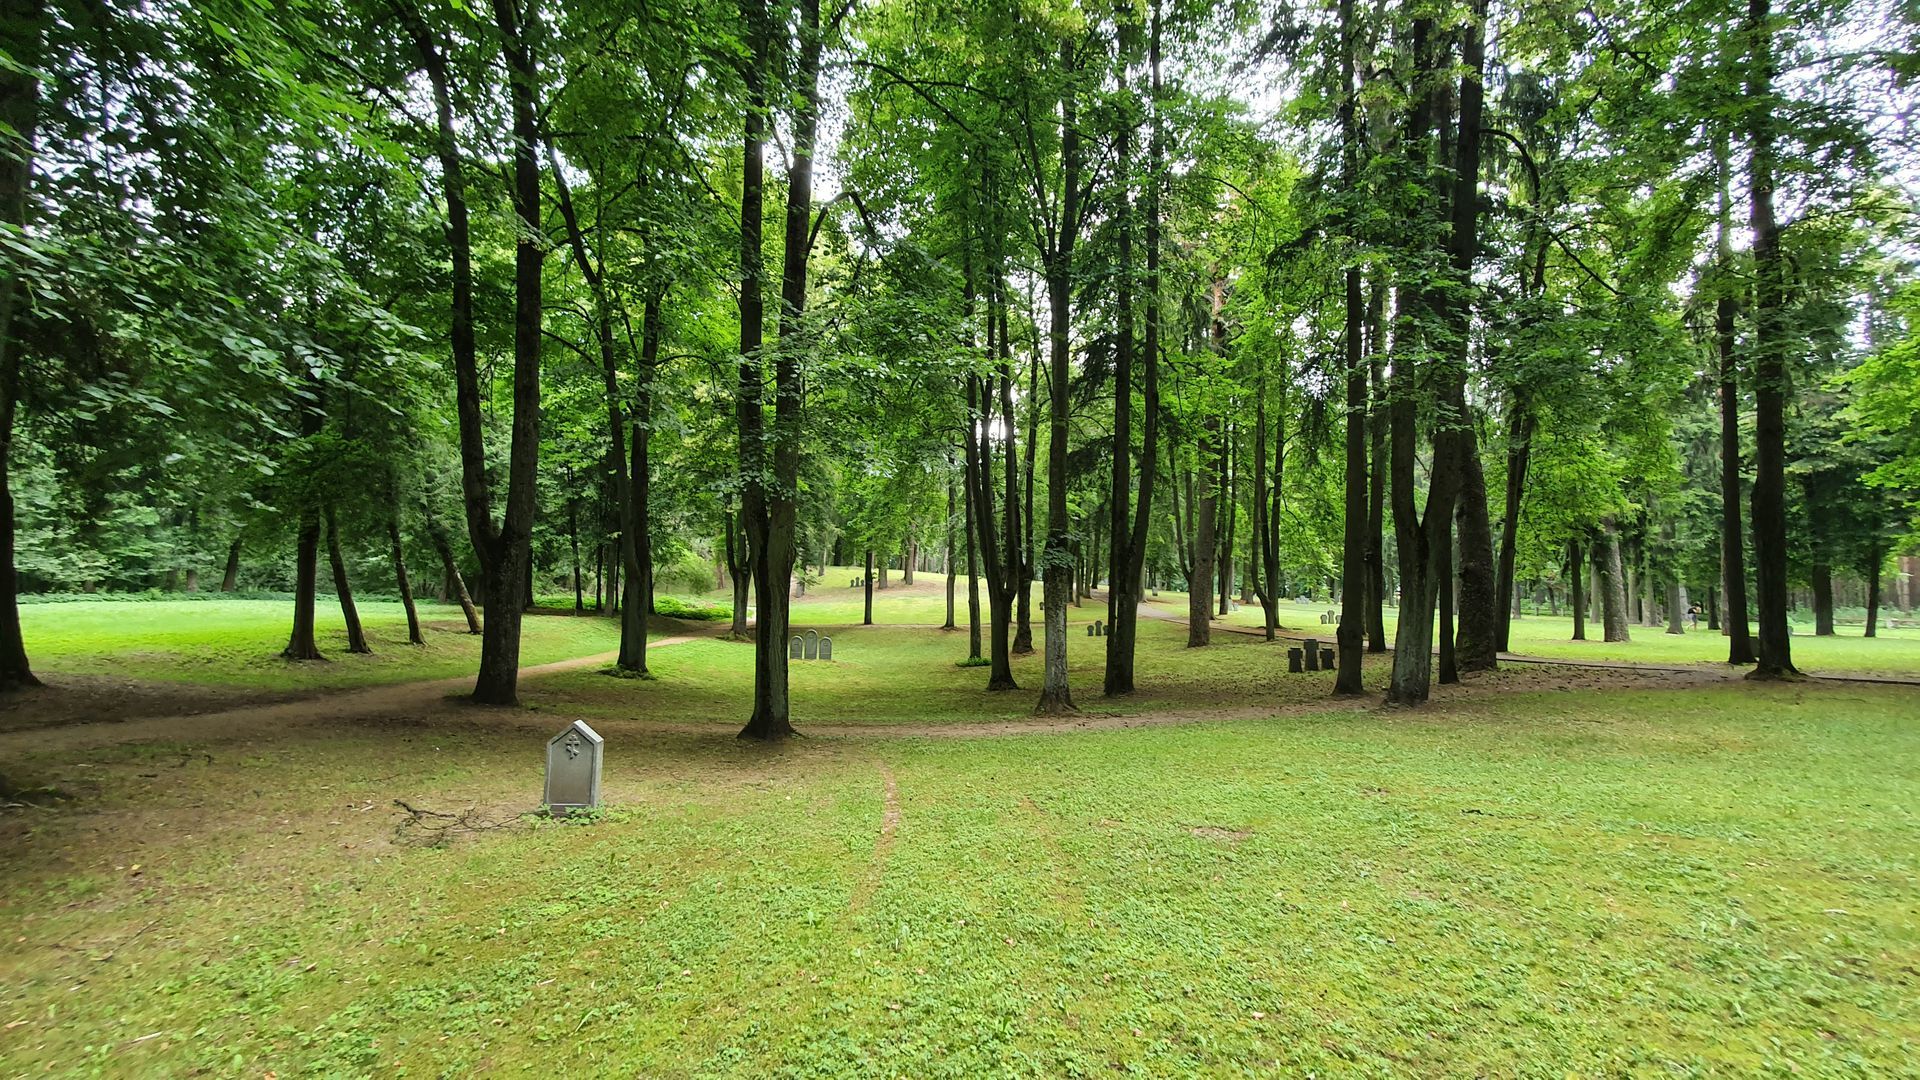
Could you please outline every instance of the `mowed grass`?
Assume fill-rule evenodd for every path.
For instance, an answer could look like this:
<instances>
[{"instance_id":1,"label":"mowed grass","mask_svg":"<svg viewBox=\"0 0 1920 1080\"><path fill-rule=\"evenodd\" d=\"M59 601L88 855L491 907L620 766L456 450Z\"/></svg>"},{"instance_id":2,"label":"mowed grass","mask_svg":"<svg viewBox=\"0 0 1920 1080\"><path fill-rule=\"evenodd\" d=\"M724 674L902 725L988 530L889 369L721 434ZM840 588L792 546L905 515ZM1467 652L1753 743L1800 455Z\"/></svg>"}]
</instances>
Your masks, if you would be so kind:
<instances>
[{"instance_id":1,"label":"mowed grass","mask_svg":"<svg viewBox=\"0 0 1920 1080\"><path fill-rule=\"evenodd\" d=\"M98 675L278 690L309 690L472 675L477 670L480 638L469 634L459 607L424 603L419 608L426 645L408 645L404 610L398 602L364 602L357 606L373 654L347 653L344 623L336 602L324 595L316 606L316 636L325 662L290 662L279 657L291 631L292 603L283 601L228 599L161 601L112 600L22 605L21 614L27 649L36 671L44 675ZM617 649L619 628L612 619L530 614L523 621L521 664L529 666Z\"/></svg>"},{"instance_id":2,"label":"mowed grass","mask_svg":"<svg viewBox=\"0 0 1920 1080\"><path fill-rule=\"evenodd\" d=\"M27 777L69 785L79 802L1 816L0 1074L454 1076L471 1072L670 1076L1472 1075L1773 1074L1882 1076L1909 1071L1920 1047L1920 708L1909 688L1814 685L1460 695L1419 713L1350 707L1216 723L994 738L817 738L770 749L615 715L659 685L575 675L527 684L533 712L474 711L443 723L347 724L212 743L21 752ZM537 799L543 739L591 702L608 746L603 814L575 824L516 818ZM917 670L803 689L824 712L906 714L866 699L924 696ZM1160 675L1205 656L1228 698L1259 681L1272 650L1255 644L1190 654L1159 643ZM441 848L422 844L392 800L508 826L456 834ZM684 644L656 653L657 668L693 663ZM904 666L921 643L874 657Z\"/></svg>"}]
</instances>

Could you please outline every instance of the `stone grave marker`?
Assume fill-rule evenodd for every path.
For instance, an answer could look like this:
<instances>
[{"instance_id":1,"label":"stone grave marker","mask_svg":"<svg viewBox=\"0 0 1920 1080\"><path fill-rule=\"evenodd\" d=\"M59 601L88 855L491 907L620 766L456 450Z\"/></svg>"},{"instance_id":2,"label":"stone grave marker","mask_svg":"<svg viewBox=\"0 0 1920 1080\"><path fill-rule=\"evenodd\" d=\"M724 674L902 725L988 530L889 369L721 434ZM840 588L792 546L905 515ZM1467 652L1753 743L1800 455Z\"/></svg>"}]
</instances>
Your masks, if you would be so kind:
<instances>
[{"instance_id":1,"label":"stone grave marker","mask_svg":"<svg viewBox=\"0 0 1920 1080\"><path fill-rule=\"evenodd\" d=\"M797 635L792 637L789 648L789 660L795 660L802 659L802 652L803 646L801 637Z\"/></svg>"},{"instance_id":2,"label":"stone grave marker","mask_svg":"<svg viewBox=\"0 0 1920 1080\"><path fill-rule=\"evenodd\" d=\"M819 637L818 648L818 659L825 661L831 661L833 658L833 647L832 638L825 636Z\"/></svg>"},{"instance_id":3,"label":"stone grave marker","mask_svg":"<svg viewBox=\"0 0 1920 1080\"><path fill-rule=\"evenodd\" d=\"M597 807L599 803L603 745L603 739L584 721L576 721L548 741L543 802L551 813L564 813L573 809Z\"/></svg>"},{"instance_id":4,"label":"stone grave marker","mask_svg":"<svg viewBox=\"0 0 1920 1080\"><path fill-rule=\"evenodd\" d=\"M1303 673L1303 649L1299 647L1292 647L1287 650L1288 658L1288 669L1290 673Z\"/></svg>"},{"instance_id":5,"label":"stone grave marker","mask_svg":"<svg viewBox=\"0 0 1920 1080\"><path fill-rule=\"evenodd\" d=\"M1106 630L1104 623L1100 620L1096 620L1093 624L1096 638L1105 636Z\"/></svg>"},{"instance_id":6,"label":"stone grave marker","mask_svg":"<svg viewBox=\"0 0 1920 1080\"><path fill-rule=\"evenodd\" d=\"M819 636L816 630L810 629L806 632L804 640L804 659L811 660L818 658L818 646Z\"/></svg>"},{"instance_id":7,"label":"stone grave marker","mask_svg":"<svg viewBox=\"0 0 1920 1080\"><path fill-rule=\"evenodd\" d=\"M1318 639L1305 639L1304 643L1305 665L1308 671L1320 671L1320 648Z\"/></svg>"},{"instance_id":8,"label":"stone grave marker","mask_svg":"<svg viewBox=\"0 0 1920 1080\"><path fill-rule=\"evenodd\" d=\"M1095 636L1095 631L1094 627L1091 623L1086 626L1086 636Z\"/></svg>"},{"instance_id":9,"label":"stone grave marker","mask_svg":"<svg viewBox=\"0 0 1920 1080\"><path fill-rule=\"evenodd\" d=\"M1336 670L1337 666L1335 656L1335 650L1330 647L1323 647L1321 650L1321 661L1322 667L1326 670Z\"/></svg>"}]
</instances>

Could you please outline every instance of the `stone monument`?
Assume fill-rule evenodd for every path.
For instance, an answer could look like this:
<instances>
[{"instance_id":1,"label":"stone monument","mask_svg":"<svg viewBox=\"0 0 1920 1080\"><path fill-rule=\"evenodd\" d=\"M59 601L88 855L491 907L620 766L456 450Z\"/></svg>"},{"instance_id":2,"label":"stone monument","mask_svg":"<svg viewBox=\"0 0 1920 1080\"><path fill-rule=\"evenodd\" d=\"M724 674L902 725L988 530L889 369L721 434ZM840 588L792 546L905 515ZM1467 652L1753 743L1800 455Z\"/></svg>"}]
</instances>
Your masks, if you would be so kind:
<instances>
[{"instance_id":1,"label":"stone monument","mask_svg":"<svg viewBox=\"0 0 1920 1080\"><path fill-rule=\"evenodd\" d=\"M597 807L599 803L603 748L603 739L584 721L576 721L548 741L543 802L550 813L565 813L575 809Z\"/></svg>"}]
</instances>

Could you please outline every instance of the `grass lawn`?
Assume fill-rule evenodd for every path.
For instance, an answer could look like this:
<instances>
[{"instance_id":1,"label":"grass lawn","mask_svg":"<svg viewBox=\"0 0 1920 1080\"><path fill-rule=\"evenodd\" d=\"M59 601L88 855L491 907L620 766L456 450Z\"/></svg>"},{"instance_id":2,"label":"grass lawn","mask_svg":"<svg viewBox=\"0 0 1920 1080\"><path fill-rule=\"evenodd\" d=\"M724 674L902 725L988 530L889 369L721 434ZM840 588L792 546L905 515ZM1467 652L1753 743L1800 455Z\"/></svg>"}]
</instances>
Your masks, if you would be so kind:
<instances>
[{"instance_id":1,"label":"grass lawn","mask_svg":"<svg viewBox=\"0 0 1920 1080\"><path fill-rule=\"evenodd\" d=\"M965 635L903 628L836 630L836 662L793 667L797 724L818 734L774 749L734 741L751 677L747 646L702 640L657 650L648 683L575 671L527 681L525 710L458 708L206 737L63 745L39 731L0 737L14 780L63 786L74 801L0 812L0 1075L452 1075L478 1072L648 1076L1335 1075L1899 1074L1920 1055L1920 692L1905 687L1717 682L1695 676L1549 687L1539 669L1478 679L1416 713L1326 702L1323 676L1279 676L1274 648L1246 638L1190 653L1177 623L1143 623L1142 696L1123 708L1138 729L1100 727L1099 639L1069 638L1087 729L1015 735L1037 689L1037 657L1020 660L1021 694L985 695L983 671L956 668ZM538 798L542 741L576 714L607 736L604 812L560 823L520 816ZM393 800L486 826L437 834L412 822Z\"/></svg>"},{"instance_id":2,"label":"grass lawn","mask_svg":"<svg viewBox=\"0 0 1920 1080\"><path fill-rule=\"evenodd\" d=\"M322 596L316 608L316 636L327 662L294 663L280 658L291 627L291 602L235 599L160 601L111 600L21 605L23 632L36 671L46 675L104 675L262 689L307 690L472 675L477 668L480 638L468 634L459 607L426 603L418 606L426 645L408 645L404 612L398 602L365 602L357 605L373 654L358 656L347 653L343 619L333 598ZM619 629L612 619L530 615L523 621L522 664L528 666L618 649Z\"/></svg>"}]
</instances>

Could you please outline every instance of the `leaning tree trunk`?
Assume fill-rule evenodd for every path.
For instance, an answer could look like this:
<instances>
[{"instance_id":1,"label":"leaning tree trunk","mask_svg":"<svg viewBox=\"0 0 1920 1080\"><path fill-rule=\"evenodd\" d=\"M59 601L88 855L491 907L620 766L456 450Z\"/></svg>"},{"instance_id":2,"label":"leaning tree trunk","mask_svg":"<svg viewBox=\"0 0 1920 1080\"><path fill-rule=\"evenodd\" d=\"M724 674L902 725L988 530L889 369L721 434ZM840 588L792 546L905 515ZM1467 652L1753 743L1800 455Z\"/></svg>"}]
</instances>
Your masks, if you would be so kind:
<instances>
[{"instance_id":1,"label":"leaning tree trunk","mask_svg":"<svg viewBox=\"0 0 1920 1080\"><path fill-rule=\"evenodd\" d=\"M322 660L315 638L315 610L321 521L316 510L309 509L302 512L296 547L296 576L293 625L289 641L281 655L290 660Z\"/></svg>"},{"instance_id":2,"label":"leaning tree trunk","mask_svg":"<svg viewBox=\"0 0 1920 1080\"><path fill-rule=\"evenodd\" d=\"M339 539L336 515L332 506L327 506L324 511L326 526L326 540L332 577L348 637L348 652L358 654L370 654L371 650L366 639L361 622L358 616Z\"/></svg>"},{"instance_id":3,"label":"leaning tree trunk","mask_svg":"<svg viewBox=\"0 0 1920 1080\"><path fill-rule=\"evenodd\" d=\"M442 562L444 580L450 587L465 617L469 634L478 635L483 632L482 623L456 562L447 533L429 511L425 519L428 534Z\"/></svg>"},{"instance_id":4,"label":"leaning tree trunk","mask_svg":"<svg viewBox=\"0 0 1920 1080\"><path fill-rule=\"evenodd\" d=\"M397 587L407 619L409 644L417 645L425 644L405 561L397 512L390 508L387 523L391 557Z\"/></svg>"}]
</instances>

